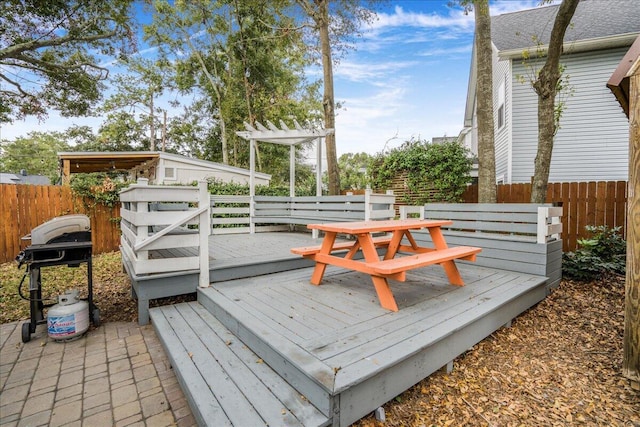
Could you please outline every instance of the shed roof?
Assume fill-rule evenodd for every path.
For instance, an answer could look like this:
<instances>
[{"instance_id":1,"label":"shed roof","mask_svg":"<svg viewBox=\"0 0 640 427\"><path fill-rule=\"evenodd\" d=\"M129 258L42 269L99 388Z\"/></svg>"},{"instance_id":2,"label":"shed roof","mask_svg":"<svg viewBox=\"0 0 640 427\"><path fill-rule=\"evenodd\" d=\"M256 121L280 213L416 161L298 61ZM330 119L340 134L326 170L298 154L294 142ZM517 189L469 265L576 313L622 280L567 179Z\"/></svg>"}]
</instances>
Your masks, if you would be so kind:
<instances>
[{"instance_id":1,"label":"shed roof","mask_svg":"<svg viewBox=\"0 0 640 427\"><path fill-rule=\"evenodd\" d=\"M640 65L640 35L638 37L621 61L609 80L607 86L616 97L622 108L625 114L629 117L630 99L630 88L629 77Z\"/></svg>"},{"instance_id":2,"label":"shed roof","mask_svg":"<svg viewBox=\"0 0 640 427\"><path fill-rule=\"evenodd\" d=\"M59 152L58 155L59 162L70 161L70 173L79 173L102 172L113 170L129 170L151 160L162 158L190 164L198 165L202 167L248 176L250 171L246 169L227 165L220 163L203 160L165 152L145 151L134 151L132 152ZM269 180L272 176L262 173L257 173L261 178Z\"/></svg>"}]
</instances>

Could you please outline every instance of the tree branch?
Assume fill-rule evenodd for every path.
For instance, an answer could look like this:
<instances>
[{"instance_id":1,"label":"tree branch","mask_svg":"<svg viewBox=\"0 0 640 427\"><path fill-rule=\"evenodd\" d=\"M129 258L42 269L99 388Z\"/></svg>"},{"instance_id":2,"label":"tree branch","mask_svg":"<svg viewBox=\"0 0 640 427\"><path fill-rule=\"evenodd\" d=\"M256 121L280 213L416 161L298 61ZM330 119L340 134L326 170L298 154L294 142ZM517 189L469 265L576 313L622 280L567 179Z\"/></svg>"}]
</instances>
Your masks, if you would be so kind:
<instances>
[{"instance_id":1,"label":"tree branch","mask_svg":"<svg viewBox=\"0 0 640 427\"><path fill-rule=\"evenodd\" d=\"M91 42L104 39L107 39L116 35L117 31L112 31L110 32L97 34L89 36L77 36L69 34L58 38L41 40L40 41L34 40L24 43L8 47L4 49L0 49L0 59L10 58L14 58L18 55L26 51L36 50L45 47L51 47L63 45L70 42Z\"/></svg>"},{"instance_id":2,"label":"tree branch","mask_svg":"<svg viewBox=\"0 0 640 427\"><path fill-rule=\"evenodd\" d=\"M29 93L24 91L19 83L12 80L7 77L3 74L0 74L0 78L1 78L16 88L17 91L24 96L32 96ZM1 92L6 93L13 94L13 92L7 91L3 91Z\"/></svg>"},{"instance_id":3,"label":"tree branch","mask_svg":"<svg viewBox=\"0 0 640 427\"><path fill-rule=\"evenodd\" d=\"M107 78L109 73L108 69L99 66L90 62L84 62L67 65L45 61L25 55L20 54L13 58L24 62L25 64L19 66L23 68L30 69L36 71L41 71L45 70L50 71L72 71L86 67L106 73L106 75L101 79ZM31 67L26 64L32 65Z\"/></svg>"}]
</instances>

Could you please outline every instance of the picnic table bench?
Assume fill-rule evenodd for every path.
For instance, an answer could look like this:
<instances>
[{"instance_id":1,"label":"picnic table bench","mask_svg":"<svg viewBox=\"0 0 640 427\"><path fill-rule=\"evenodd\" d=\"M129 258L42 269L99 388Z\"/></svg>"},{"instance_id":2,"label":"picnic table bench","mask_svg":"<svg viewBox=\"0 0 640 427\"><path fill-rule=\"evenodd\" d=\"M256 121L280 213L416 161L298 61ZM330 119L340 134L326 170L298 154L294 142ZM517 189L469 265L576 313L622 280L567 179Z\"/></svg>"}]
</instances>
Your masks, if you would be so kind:
<instances>
[{"instance_id":1,"label":"picnic table bench","mask_svg":"<svg viewBox=\"0 0 640 427\"><path fill-rule=\"evenodd\" d=\"M328 224L309 224L308 228L324 231L325 235L321 245L308 247L292 248L291 252L315 260L316 264L311 279L311 284L320 285L327 265L333 265L369 274L372 280L382 307L392 311L399 311L388 283L388 279L406 281L406 272L410 270L436 264L442 265L451 284L459 286L465 285L454 261L458 259L473 261L481 249L476 247L462 246L449 248L440 230L441 226L450 225L452 221L442 220L434 221L410 219L401 220L348 222ZM428 229L435 247L420 247L411 234L411 230ZM353 242L336 242L337 233L350 235L356 238ZM364 262L354 259L355 254L361 250L364 256ZM377 248L387 248L381 261ZM340 250L349 250L343 257L333 253ZM372 233L390 233L382 237L373 237ZM396 257L397 253L409 253L412 255ZM402 239L407 239L407 245Z\"/></svg>"}]
</instances>

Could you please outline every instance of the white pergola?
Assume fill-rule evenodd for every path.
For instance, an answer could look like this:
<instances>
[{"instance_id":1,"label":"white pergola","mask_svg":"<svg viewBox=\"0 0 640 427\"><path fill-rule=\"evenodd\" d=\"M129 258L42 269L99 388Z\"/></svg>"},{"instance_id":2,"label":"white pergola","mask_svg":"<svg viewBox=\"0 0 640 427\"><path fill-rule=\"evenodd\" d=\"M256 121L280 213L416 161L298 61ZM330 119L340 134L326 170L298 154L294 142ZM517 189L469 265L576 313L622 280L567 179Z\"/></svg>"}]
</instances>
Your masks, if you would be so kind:
<instances>
[{"instance_id":1,"label":"white pergola","mask_svg":"<svg viewBox=\"0 0 640 427\"><path fill-rule=\"evenodd\" d=\"M322 196L322 139L328 135L333 133L334 129L323 129L303 128L295 119L294 122L295 129L289 129L284 122L280 120L280 129L271 122L267 120L267 127L256 121L255 128L244 121L246 131L237 131L236 134L250 142L250 197L255 196L255 151L257 142L265 142L290 146L290 196L295 197L295 146L307 142L316 141L317 158L316 169L316 196Z\"/></svg>"}]
</instances>

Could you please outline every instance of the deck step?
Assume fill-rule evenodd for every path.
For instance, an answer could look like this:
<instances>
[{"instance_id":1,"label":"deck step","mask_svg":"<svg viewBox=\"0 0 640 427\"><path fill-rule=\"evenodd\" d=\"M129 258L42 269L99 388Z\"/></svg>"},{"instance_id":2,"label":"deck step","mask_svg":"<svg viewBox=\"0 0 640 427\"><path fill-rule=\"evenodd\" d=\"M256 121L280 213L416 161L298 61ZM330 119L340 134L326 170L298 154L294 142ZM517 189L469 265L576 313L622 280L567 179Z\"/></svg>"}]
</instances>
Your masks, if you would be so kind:
<instances>
[{"instance_id":1,"label":"deck step","mask_svg":"<svg viewBox=\"0 0 640 427\"><path fill-rule=\"evenodd\" d=\"M152 323L164 347L198 424L202 426L324 426L329 424L329 419L319 411L303 396L282 378L197 302L191 302L153 308L150 312Z\"/></svg>"},{"instance_id":2,"label":"deck step","mask_svg":"<svg viewBox=\"0 0 640 427\"><path fill-rule=\"evenodd\" d=\"M333 369L320 361L307 350L272 329L270 325L273 320L258 310L250 310L230 300L215 287L198 288L198 301L201 305L205 309L232 333L238 337L276 372L297 390L324 415L330 417L335 409L332 395L335 378L335 373Z\"/></svg>"}]
</instances>

